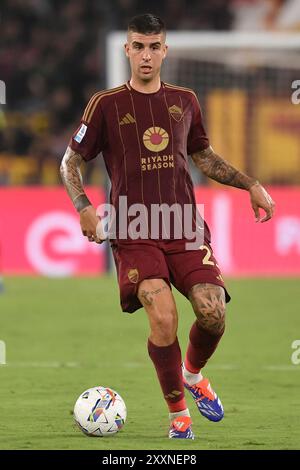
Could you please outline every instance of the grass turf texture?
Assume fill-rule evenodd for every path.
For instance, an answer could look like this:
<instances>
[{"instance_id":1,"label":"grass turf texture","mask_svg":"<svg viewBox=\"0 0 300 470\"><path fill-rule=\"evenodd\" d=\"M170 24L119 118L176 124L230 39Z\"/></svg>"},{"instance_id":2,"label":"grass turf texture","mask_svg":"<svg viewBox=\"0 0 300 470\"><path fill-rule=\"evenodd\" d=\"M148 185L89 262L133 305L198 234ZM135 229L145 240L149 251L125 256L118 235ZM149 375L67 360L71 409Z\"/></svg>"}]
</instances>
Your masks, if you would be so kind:
<instances>
[{"instance_id":1,"label":"grass turf texture","mask_svg":"<svg viewBox=\"0 0 300 470\"><path fill-rule=\"evenodd\" d=\"M222 400L225 410L225 419L219 423L210 423L199 414L190 396L187 398L194 424L195 441L168 440L167 435L168 424L167 409L145 346L149 327L142 309L133 315L121 314L117 286L113 277L72 279L18 278L13 277L5 279L5 292L0 295L0 339L6 342L7 364L0 367L0 400L1 406L0 449L158 449L300 449L300 405L299 398L300 366L291 364L292 342L300 338L299 319L299 279L278 279L232 280L227 283L233 299L228 308L227 332L205 371ZM83 435L73 423L72 410L77 397L86 389L98 385L109 386L119 392L125 400L128 411L127 421L122 431L108 438L90 438ZM183 353L185 352L189 329L194 317L187 300L175 293L180 316L179 335Z\"/></svg>"}]
</instances>

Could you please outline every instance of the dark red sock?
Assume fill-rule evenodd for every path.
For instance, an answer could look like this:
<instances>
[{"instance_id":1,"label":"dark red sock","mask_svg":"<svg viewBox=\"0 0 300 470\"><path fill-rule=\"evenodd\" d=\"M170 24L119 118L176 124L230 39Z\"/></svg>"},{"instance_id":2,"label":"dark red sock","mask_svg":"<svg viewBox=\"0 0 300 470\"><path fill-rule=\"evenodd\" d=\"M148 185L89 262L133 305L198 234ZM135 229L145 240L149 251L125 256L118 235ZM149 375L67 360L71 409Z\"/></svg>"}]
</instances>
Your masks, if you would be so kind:
<instances>
[{"instance_id":1,"label":"dark red sock","mask_svg":"<svg viewBox=\"0 0 300 470\"><path fill-rule=\"evenodd\" d=\"M198 373L205 365L216 349L219 342L224 332L217 335L213 335L201 327L197 321L192 325L189 337L190 339L185 359L185 368L192 373Z\"/></svg>"},{"instance_id":2,"label":"dark red sock","mask_svg":"<svg viewBox=\"0 0 300 470\"><path fill-rule=\"evenodd\" d=\"M168 346L157 346L148 339L148 349L149 355L154 364L162 391L170 412L176 412L181 411L187 408L184 396L184 389L182 377L181 362L182 362L180 346L179 345L177 337L175 342Z\"/></svg>"}]
</instances>

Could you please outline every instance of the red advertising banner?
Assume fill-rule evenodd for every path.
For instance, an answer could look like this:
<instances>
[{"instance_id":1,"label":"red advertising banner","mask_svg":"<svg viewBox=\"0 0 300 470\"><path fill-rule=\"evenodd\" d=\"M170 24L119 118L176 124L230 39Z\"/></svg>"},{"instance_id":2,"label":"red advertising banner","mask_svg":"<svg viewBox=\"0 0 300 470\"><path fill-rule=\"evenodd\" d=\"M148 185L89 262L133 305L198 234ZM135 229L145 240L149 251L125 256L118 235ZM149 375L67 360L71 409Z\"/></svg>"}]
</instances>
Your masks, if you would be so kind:
<instances>
[{"instance_id":1,"label":"red advertising banner","mask_svg":"<svg viewBox=\"0 0 300 470\"><path fill-rule=\"evenodd\" d=\"M196 195L197 203L204 204L204 216L209 225L212 235L212 245L215 255L224 274L229 275L300 275L300 188L274 188L270 187L268 190L276 204L275 218L264 223L256 223L248 192L230 188L212 189L196 188Z\"/></svg>"},{"instance_id":2,"label":"red advertising banner","mask_svg":"<svg viewBox=\"0 0 300 470\"><path fill-rule=\"evenodd\" d=\"M105 244L99 245L89 242L82 236L78 218L63 188L0 188L0 257L1 269L4 274L41 274L51 276L60 276L97 274L105 271ZM230 188L210 189L199 187L196 191L197 202L204 205L204 215L209 225L212 235L212 245L215 255L224 274L236 276L245 275L300 275L300 188L267 188L276 203L276 214L272 220L262 224L256 223L247 192ZM104 192L94 188L88 188L87 192L95 206L104 202Z\"/></svg>"},{"instance_id":3,"label":"red advertising banner","mask_svg":"<svg viewBox=\"0 0 300 470\"><path fill-rule=\"evenodd\" d=\"M105 271L105 259L104 246L89 242L81 233L78 215L73 208L64 188L34 188L0 188L0 256L1 270L6 274L40 274L50 276L64 276L84 274L97 274ZM104 192L94 188L87 188L87 192L91 200L96 206L104 201Z\"/></svg>"}]
</instances>

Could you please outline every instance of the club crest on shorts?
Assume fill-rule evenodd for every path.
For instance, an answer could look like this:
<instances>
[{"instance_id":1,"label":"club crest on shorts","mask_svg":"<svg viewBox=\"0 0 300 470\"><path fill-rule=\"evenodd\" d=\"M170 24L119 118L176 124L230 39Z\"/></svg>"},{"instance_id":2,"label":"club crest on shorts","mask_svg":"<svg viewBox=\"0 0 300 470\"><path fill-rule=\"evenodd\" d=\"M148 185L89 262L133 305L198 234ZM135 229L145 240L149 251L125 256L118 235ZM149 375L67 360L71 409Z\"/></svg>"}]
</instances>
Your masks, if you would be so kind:
<instances>
[{"instance_id":1,"label":"club crest on shorts","mask_svg":"<svg viewBox=\"0 0 300 470\"><path fill-rule=\"evenodd\" d=\"M133 268L128 271L128 277L129 281L133 283L137 283L139 278L139 273L137 269L135 268Z\"/></svg>"}]
</instances>

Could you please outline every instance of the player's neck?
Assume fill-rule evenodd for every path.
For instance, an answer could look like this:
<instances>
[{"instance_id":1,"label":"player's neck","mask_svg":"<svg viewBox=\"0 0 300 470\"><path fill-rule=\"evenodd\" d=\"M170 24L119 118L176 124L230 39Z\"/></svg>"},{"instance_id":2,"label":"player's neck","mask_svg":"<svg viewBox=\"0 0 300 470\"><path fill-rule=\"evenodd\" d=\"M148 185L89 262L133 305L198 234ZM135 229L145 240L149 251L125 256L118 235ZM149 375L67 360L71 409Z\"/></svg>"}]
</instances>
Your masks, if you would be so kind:
<instances>
[{"instance_id":1,"label":"player's neck","mask_svg":"<svg viewBox=\"0 0 300 470\"><path fill-rule=\"evenodd\" d=\"M147 83L141 81L134 77L131 77L130 82L130 86L135 90L139 92L147 94L148 93L153 93L158 92L161 86L161 81L159 75L158 77L151 81Z\"/></svg>"}]
</instances>

